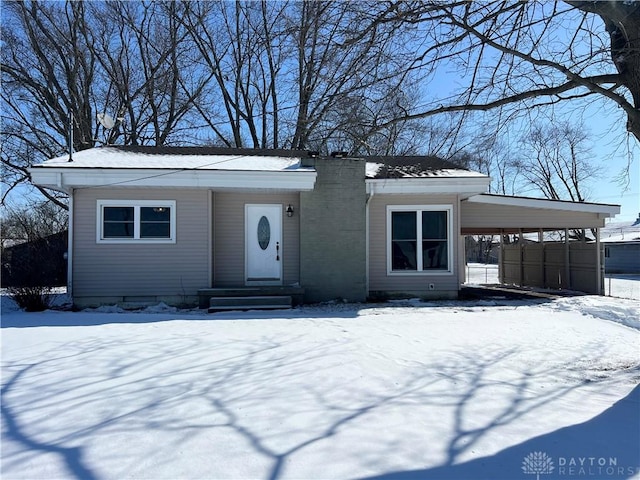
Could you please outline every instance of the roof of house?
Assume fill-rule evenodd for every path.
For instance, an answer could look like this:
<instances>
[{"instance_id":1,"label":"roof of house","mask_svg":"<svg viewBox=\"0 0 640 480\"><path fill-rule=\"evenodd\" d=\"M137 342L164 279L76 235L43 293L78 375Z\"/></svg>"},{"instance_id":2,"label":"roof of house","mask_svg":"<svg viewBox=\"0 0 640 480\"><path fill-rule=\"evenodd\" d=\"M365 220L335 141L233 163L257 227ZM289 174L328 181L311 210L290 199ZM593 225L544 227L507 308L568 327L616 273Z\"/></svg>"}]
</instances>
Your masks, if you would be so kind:
<instances>
[{"instance_id":1,"label":"roof of house","mask_svg":"<svg viewBox=\"0 0 640 480\"><path fill-rule=\"evenodd\" d=\"M613 222L606 225L601 231L601 241L607 243L640 243L640 216L639 219L634 222Z\"/></svg>"},{"instance_id":2,"label":"roof of house","mask_svg":"<svg viewBox=\"0 0 640 480\"><path fill-rule=\"evenodd\" d=\"M113 145L85 150L73 153L71 162L68 154L47 161L35 167L56 168L127 169L164 169L250 171L276 171L313 169L303 166L302 159L310 157L310 152L298 150L276 149L250 149L201 146L119 146ZM366 160L366 178L371 179L425 178L434 177L478 177L483 175L434 156L353 156Z\"/></svg>"},{"instance_id":3,"label":"roof of house","mask_svg":"<svg viewBox=\"0 0 640 480\"><path fill-rule=\"evenodd\" d=\"M301 158L307 156L306 152L291 150L274 150L234 149L214 147L169 147L137 146L108 146L84 150L73 153L71 162L68 154L47 161L35 167L56 168L128 169L215 170L240 171L276 171L304 169L312 170L301 165Z\"/></svg>"},{"instance_id":4,"label":"roof of house","mask_svg":"<svg viewBox=\"0 0 640 480\"><path fill-rule=\"evenodd\" d=\"M459 176L463 177L472 176L484 176L483 174L469 170L446 160L432 156L372 156L364 158L367 160L367 178L376 179L417 178L424 178L446 176L444 177Z\"/></svg>"}]
</instances>

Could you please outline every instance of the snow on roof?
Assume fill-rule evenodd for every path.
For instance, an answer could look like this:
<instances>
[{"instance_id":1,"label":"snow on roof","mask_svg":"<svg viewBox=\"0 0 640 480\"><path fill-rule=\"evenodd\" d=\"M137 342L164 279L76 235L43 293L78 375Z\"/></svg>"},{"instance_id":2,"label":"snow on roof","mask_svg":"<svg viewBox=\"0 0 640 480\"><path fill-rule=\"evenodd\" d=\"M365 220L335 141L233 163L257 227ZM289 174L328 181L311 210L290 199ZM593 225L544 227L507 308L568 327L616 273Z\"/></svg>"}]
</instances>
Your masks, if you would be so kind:
<instances>
[{"instance_id":1,"label":"snow on roof","mask_svg":"<svg viewBox=\"0 0 640 480\"><path fill-rule=\"evenodd\" d=\"M77 152L73 154L71 163L68 155L59 157L46 161L37 167L54 168L89 168L112 169L182 169L252 171L314 170L301 166L301 157L294 151L288 153L277 151L273 155L265 154L258 150L254 151L191 147L130 147L132 148L111 146L90 149Z\"/></svg>"},{"instance_id":2,"label":"snow on roof","mask_svg":"<svg viewBox=\"0 0 640 480\"><path fill-rule=\"evenodd\" d=\"M144 169L256 171L314 170L313 167L302 167L301 159L307 156L307 152L292 150L273 150L235 149L212 147L163 147L141 146L108 146L94 148L73 153L71 163L67 154L44 162L35 167L86 169ZM436 157L428 156L376 156L366 158L366 178L371 179L485 177L483 174L466 169Z\"/></svg>"},{"instance_id":3,"label":"snow on roof","mask_svg":"<svg viewBox=\"0 0 640 480\"><path fill-rule=\"evenodd\" d=\"M615 242L640 242L640 223L636 221L634 222L620 222L610 223L601 229L600 236L602 242L610 243Z\"/></svg>"},{"instance_id":4,"label":"snow on roof","mask_svg":"<svg viewBox=\"0 0 640 480\"><path fill-rule=\"evenodd\" d=\"M366 177L369 178L375 178L375 177L378 173L384 166L385 165L381 163L371 162L367 162L366 165Z\"/></svg>"},{"instance_id":5,"label":"snow on roof","mask_svg":"<svg viewBox=\"0 0 640 480\"><path fill-rule=\"evenodd\" d=\"M366 178L372 179L423 178L446 177L450 178L455 177L487 177L484 174L466 169L455 164L437 157L429 156L376 156L378 157L367 157Z\"/></svg>"},{"instance_id":6,"label":"snow on roof","mask_svg":"<svg viewBox=\"0 0 640 480\"><path fill-rule=\"evenodd\" d=\"M442 169L428 169L422 170L418 168L390 167L379 163L367 162L366 167L366 179L411 178L456 177L484 177L486 176L478 172L456 168Z\"/></svg>"}]
</instances>

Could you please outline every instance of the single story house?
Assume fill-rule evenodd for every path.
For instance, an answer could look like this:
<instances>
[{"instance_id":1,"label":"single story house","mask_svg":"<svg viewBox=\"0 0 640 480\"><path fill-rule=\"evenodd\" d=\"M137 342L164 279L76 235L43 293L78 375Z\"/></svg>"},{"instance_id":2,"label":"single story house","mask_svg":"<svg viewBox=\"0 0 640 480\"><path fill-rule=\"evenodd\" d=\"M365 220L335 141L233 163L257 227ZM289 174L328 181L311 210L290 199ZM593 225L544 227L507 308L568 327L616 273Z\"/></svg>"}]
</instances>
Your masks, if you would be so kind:
<instances>
[{"instance_id":1,"label":"single story house","mask_svg":"<svg viewBox=\"0 0 640 480\"><path fill-rule=\"evenodd\" d=\"M620 212L616 205L563 202L486 194L491 178L433 157L354 157L338 152L326 157L304 151L231 149L207 147L163 147L109 146L82 151L33 166L29 171L35 184L69 193L69 291L78 307L112 303L142 303L163 301L169 304L208 304L208 298L227 289L227 295L244 291L291 295L300 301L315 302L337 299L360 302L367 299L415 296L425 298L456 298L464 280L464 234L512 233L575 228L602 228L606 219ZM600 249L593 259L593 290L601 293Z\"/></svg>"},{"instance_id":2,"label":"single story house","mask_svg":"<svg viewBox=\"0 0 640 480\"><path fill-rule=\"evenodd\" d=\"M633 222L609 224L602 230L601 235L605 250L605 269L606 273L617 274L640 274L640 214L637 219Z\"/></svg>"}]
</instances>

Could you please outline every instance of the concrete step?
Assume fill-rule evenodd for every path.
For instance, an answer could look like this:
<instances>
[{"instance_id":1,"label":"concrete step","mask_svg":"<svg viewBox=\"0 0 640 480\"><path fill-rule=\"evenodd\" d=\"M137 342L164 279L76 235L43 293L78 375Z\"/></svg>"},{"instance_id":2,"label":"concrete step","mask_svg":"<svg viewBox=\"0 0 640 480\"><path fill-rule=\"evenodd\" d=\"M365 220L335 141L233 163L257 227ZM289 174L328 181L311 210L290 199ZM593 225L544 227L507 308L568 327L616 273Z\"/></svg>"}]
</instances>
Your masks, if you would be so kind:
<instances>
[{"instance_id":1,"label":"concrete step","mask_svg":"<svg viewBox=\"0 0 640 480\"><path fill-rule=\"evenodd\" d=\"M282 309L291 308L292 304L292 296L278 296L272 295L266 296L245 296L233 297L229 296L219 297L210 297L209 306L208 310L210 313L219 311L230 310L274 309Z\"/></svg>"},{"instance_id":2,"label":"concrete step","mask_svg":"<svg viewBox=\"0 0 640 480\"><path fill-rule=\"evenodd\" d=\"M304 288L297 286L261 286L257 287L236 287L218 288L206 288L198 290L199 303L199 307L203 309L209 308L211 298L232 297L242 297L285 296L291 297L293 305L299 305L303 303L304 295Z\"/></svg>"}]
</instances>

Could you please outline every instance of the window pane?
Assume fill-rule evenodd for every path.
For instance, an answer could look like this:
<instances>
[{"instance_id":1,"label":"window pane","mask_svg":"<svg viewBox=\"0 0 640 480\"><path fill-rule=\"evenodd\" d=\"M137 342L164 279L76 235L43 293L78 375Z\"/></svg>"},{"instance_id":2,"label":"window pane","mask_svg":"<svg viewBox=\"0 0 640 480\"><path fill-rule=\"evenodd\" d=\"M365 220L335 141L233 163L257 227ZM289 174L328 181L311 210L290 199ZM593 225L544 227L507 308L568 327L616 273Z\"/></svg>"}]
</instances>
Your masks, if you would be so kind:
<instances>
[{"instance_id":1,"label":"window pane","mask_svg":"<svg viewBox=\"0 0 640 480\"><path fill-rule=\"evenodd\" d=\"M140 207L140 238L170 238L170 225L171 211L170 207L158 206L154 207Z\"/></svg>"},{"instance_id":2,"label":"window pane","mask_svg":"<svg viewBox=\"0 0 640 480\"><path fill-rule=\"evenodd\" d=\"M422 211L422 239L447 239L447 211Z\"/></svg>"},{"instance_id":3,"label":"window pane","mask_svg":"<svg viewBox=\"0 0 640 480\"><path fill-rule=\"evenodd\" d=\"M170 222L170 207L141 207L140 209L141 221L144 222L148 221L155 222Z\"/></svg>"},{"instance_id":4,"label":"window pane","mask_svg":"<svg viewBox=\"0 0 640 480\"><path fill-rule=\"evenodd\" d=\"M417 240L417 235L416 212L392 212L392 240Z\"/></svg>"},{"instance_id":5,"label":"window pane","mask_svg":"<svg viewBox=\"0 0 640 480\"><path fill-rule=\"evenodd\" d=\"M103 229L103 238L133 238L134 234L134 226L133 222L104 222Z\"/></svg>"},{"instance_id":6,"label":"window pane","mask_svg":"<svg viewBox=\"0 0 640 480\"><path fill-rule=\"evenodd\" d=\"M423 241L423 270L448 270L448 250L447 241Z\"/></svg>"},{"instance_id":7,"label":"window pane","mask_svg":"<svg viewBox=\"0 0 640 480\"><path fill-rule=\"evenodd\" d=\"M271 236L271 231L270 224L266 216L262 216L258 222L257 231L257 237L259 246L262 250L266 250L270 242Z\"/></svg>"},{"instance_id":8,"label":"window pane","mask_svg":"<svg viewBox=\"0 0 640 480\"><path fill-rule=\"evenodd\" d=\"M134 218L134 207L104 207L103 218L105 222L111 221L120 222L133 222Z\"/></svg>"},{"instance_id":9,"label":"window pane","mask_svg":"<svg viewBox=\"0 0 640 480\"><path fill-rule=\"evenodd\" d=\"M140 228L140 238L170 238L170 223L166 222L147 222L145 223L141 223Z\"/></svg>"},{"instance_id":10,"label":"window pane","mask_svg":"<svg viewBox=\"0 0 640 480\"><path fill-rule=\"evenodd\" d=\"M103 238L133 238L134 234L134 207L104 207L103 212Z\"/></svg>"},{"instance_id":11,"label":"window pane","mask_svg":"<svg viewBox=\"0 0 640 480\"><path fill-rule=\"evenodd\" d=\"M392 270L417 270L417 260L416 241L392 241Z\"/></svg>"}]
</instances>

